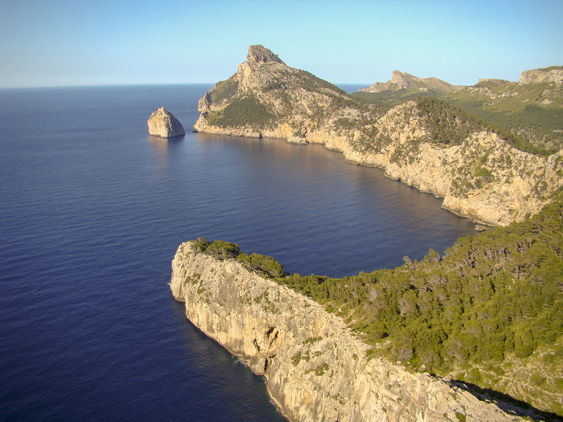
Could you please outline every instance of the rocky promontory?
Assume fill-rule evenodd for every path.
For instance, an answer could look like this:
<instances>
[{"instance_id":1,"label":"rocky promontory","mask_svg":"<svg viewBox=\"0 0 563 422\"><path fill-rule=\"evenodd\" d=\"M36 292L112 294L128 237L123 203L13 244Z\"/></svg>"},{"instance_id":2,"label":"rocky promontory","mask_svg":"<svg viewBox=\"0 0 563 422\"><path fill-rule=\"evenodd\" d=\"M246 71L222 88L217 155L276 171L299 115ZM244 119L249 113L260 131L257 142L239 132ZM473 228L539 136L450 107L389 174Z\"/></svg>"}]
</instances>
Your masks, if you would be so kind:
<instances>
[{"instance_id":1,"label":"rocky promontory","mask_svg":"<svg viewBox=\"0 0 563 422\"><path fill-rule=\"evenodd\" d=\"M147 123L148 123L149 134L155 136L166 138L175 137L185 135L185 131L182 125L175 116L162 106L159 109L152 113Z\"/></svg>"},{"instance_id":2,"label":"rocky promontory","mask_svg":"<svg viewBox=\"0 0 563 422\"><path fill-rule=\"evenodd\" d=\"M553 66L548 68L538 69L529 70L522 73L520 79L519 83L523 85L535 84L540 83L554 83L558 85L563 85L563 66Z\"/></svg>"},{"instance_id":3,"label":"rocky promontory","mask_svg":"<svg viewBox=\"0 0 563 422\"><path fill-rule=\"evenodd\" d=\"M451 92L463 88L448 83L435 77L425 78L420 78L413 75L396 70L392 72L392 79L384 83L380 82L377 82L370 86L359 90L361 92L370 92L374 93L391 90L392 91L404 89L404 90L415 89L423 91Z\"/></svg>"},{"instance_id":4,"label":"rocky promontory","mask_svg":"<svg viewBox=\"0 0 563 422\"><path fill-rule=\"evenodd\" d=\"M495 404L481 401L471 394L427 374L410 372L403 367L379 357L370 358L365 352L370 348L355 336L340 318L325 311L321 305L280 284L259 275L235 259L222 259L202 253L194 241L180 244L172 263L172 275L170 287L174 297L185 304L187 318L206 334L246 362L255 373L265 376L268 393L290 421L513 421L522 419L504 412Z\"/></svg>"},{"instance_id":5,"label":"rocky promontory","mask_svg":"<svg viewBox=\"0 0 563 422\"><path fill-rule=\"evenodd\" d=\"M382 168L388 177L402 181L421 190L444 198L443 207L463 216L491 225L505 226L514 221L523 221L551 201L551 196L563 183L563 151L546 155L522 146L469 115L443 101L422 97L393 106L366 102L350 96L337 87L305 71L287 66L279 57L263 46L250 46L246 61L238 66L238 71L228 80L217 83L199 102L200 117L194 127L196 131L233 136L282 138L288 140L323 144L329 149L342 152L347 162ZM423 84L428 87L448 89L449 84L430 78L424 80L396 71L394 77L396 86Z\"/></svg>"}]
</instances>

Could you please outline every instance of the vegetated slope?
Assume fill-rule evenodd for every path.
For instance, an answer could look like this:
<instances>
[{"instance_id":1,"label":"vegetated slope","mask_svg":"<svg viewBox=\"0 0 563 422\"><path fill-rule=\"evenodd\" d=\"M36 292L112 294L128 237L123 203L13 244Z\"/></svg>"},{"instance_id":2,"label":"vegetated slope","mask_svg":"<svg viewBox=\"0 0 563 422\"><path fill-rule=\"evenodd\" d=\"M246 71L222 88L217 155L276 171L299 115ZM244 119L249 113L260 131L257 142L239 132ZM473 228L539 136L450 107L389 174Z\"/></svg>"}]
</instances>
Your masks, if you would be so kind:
<instances>
[{"instance_id":1,"label":"vegetated slope","mask_svg":"<svg viewBox=\"0 0 563 422\"><path fill-rule=\"evenodd\" d=\"M523 221L527 216L536 214L548 202L552 193L563 185L563 152L553 154L528 142L526 138L494 126L444 101L428 98L420 98L396 105L383 102L370 103L350 96L335 86L305 71L289 67L276 55L262 46L251 46L246 60L232 77L215 85L199 102L200 117L194 128L201 132L250 137L276 137L304 143L320 143L332 150L341 151L348 162L383 168L387 176L444 198L443 207L456 213L492 225L506 225L513 221Z\"/></svg>"},{"instance_id":2,"label":"vegetated slope","mask_svg":"<svg viewBox=\"0 0 563 422\"><path fill-rule=\"evenodd\" d=\"M563 416L563 197L560 193L558 199L528 221L459 239L441 258L432 248L422 262L412 261L406 256L404 266L338 279L314 275L304 276L296 274L277 280L326 305L327 309L345 317L351 327L363 335L363 339L373 346L372 353L405 363L415 371L426 371L494 390Z\"/></svg>"},{"instance_id":3,"label":"vegetated slope","mask_svg":"<svg viewBox=\"0 0 563 422\"><path fill-rule=\"evenodd\" d=\"M459 239L442 257L432 248L421 262L412 261L406 256L404 266L339 279L315 275L284 274L282 266L273 258L257 254L242 254L237 245L221 241L209 242L200 237L196 243L198 250L222 259L234 258L250 269L290 287L324 305L327 311L337 313L373 348L368 352L404 364L413 371L428 372L489 390L493 397L524 402L542 410L563 416L563 194L559 193L558 198L530 220Z\"/></svg>"},{"instance_id":4,"label":"vegetated slope","mask_svg":"<svg viewBox=\"0 0 563 422\"><path fill-rule=\"evenodd\" d=\"M498 80L483 80L476 85L454 93L443 94L441 98L462 109L509 131L515 135L528 140L537 147L553 150L561 149L563 145L563 84L558 84L554 82L545 82L525 84Z\"/></svg>"},{"instance_id":5,"label":"vegetated slope","mask_svg":"<svg viewBox=\"0 0 563 422\"><path fill-rule=\"evenodd\" d=\"M175 299L185 303L186 317L205 333L236 355L256 373L265 377L267 391L285 416L292 421L335 421L350 422L384 420L412 422L419 421L481 422L486 421L514 421L537 419L538 411L500 402L480 399L462 388L427 374L408 371L403 365L393 364L383 357L367 356L369 346L352 333L341 318L326 311L323 306L287 287L274 282L271 277L280 275L281 266L273 259L254 254L249 256L241 253L237 245L219 241L211 243L201 239L180 244L172 262L171 292Z\"/></svg>"},{"instance_id":6,"label":"vegetated slope","mask_svg":"<svg viewBox=\"0 0 563 422\"><path fill-rule=\"evenodd\" d=\"M262 46L250 46L246 61L240 65L238 71L228 80L217 83L199 102L200 118L194 128L199 131L259 137L263 136L280 137L304 137L335 118L353 115L358 119L373 120L382 115L389 107L371 104L352 98L341 89L305 71L286 66L274 53Z\"/></svg>"},{"instance_id":7,"label":"vegetated slope","mask_svg":"<svg viewBox=\"0 0 563 422\"><path fill-rule=\"evenodd\" d=\"M527 143L546 150L555 151L563 148L563 66L555 66L545 69L536 69L523 72L519 83L496 79L482 79L475 86L455 87L458 89L442 90L431 87L422 88L414 85L398 84L390 85L387 89L374 92L367 88L361 90L351 96L373 102L382 102L392 105L420 97L432 97L442 99L471 114L520 139L521 146ZM386 84L378 83L371 86L387 87Z\"/></svg>"}]
</instances>

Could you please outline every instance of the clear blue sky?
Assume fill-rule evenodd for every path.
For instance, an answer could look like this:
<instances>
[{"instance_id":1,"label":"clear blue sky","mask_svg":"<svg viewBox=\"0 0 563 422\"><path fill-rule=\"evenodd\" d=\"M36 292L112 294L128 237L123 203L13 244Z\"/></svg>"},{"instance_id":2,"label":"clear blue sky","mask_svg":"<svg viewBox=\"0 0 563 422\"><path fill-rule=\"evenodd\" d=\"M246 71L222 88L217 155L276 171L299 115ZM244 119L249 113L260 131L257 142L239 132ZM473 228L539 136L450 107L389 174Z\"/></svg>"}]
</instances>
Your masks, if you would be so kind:
<instances>
[{"instance_id":1,"label":"clear blue sky","mask_svg":"<svg viewBox=\"0 0 563 422\"><path fill-rule=\"evenodd\" d=\"M269 1L168 0L0 0L0 87L184 83L212 83L228 78L245 59L249 44L261 44L270 49L290 66L306 70L333 83L361 83L366 85L390 79L392 71L396 69L421 77L435 76L454 84L473 85L481 78L499 78L517 81L523 70L563 64L563 0L385 1Z\"/></svg>"}]
</instances>

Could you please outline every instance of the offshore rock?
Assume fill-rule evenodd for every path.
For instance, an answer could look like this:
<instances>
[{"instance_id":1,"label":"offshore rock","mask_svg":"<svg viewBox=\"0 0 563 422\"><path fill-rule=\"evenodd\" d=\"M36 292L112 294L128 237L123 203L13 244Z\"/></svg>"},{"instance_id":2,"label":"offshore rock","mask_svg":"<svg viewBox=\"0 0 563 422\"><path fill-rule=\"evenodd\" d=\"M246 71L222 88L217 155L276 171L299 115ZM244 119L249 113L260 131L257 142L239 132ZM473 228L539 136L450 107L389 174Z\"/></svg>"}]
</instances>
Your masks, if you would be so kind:
<instances>
[{"instance_id":1,"label":"offshore rock","mask_svg":"<svg viewBox=\"0 0 563 422\"><path fill-rule=\"evenodd\" d=\"M174 298L185 303L186 317L207 335L217 341L232 353L241 357L256 374L264 375L269 394L289 421L338 421L342 422L377 421L514 421L523 419L505 413L495 404L480 401L469 393L426 374L416 374L380 358L369 359L365 354L369 347L357 338L339 317L326 312L322 306L290 289L251 272L234 259L221 260L199 252L191 241L180 245L172 262L172 276L170 286Z\"/></svg>"},{"instance_id":2,"label":"offshore rock","mask_svg":"<svg viewBox=\"0 0 563 422\"><path fill-rule=\"evenodd\" d=\"M182 125L175 116L163 107L160 107L159 109L152 113L148 121L148 127L150 135L168 138L185 135L185 131Z\"/></svg>"},{"instance_id":3,"label":"offshore rock","mask_svg":"<svg viewBox=\"0 0 563 422\"><path fill-rule=\"evenodd\" d=\"M287 142L291 144L301 145L305 145L309 144L309 141L305 140L307 139L303 137L296 137L292 136L287 139Z\"/></svg>"}]
</instances>

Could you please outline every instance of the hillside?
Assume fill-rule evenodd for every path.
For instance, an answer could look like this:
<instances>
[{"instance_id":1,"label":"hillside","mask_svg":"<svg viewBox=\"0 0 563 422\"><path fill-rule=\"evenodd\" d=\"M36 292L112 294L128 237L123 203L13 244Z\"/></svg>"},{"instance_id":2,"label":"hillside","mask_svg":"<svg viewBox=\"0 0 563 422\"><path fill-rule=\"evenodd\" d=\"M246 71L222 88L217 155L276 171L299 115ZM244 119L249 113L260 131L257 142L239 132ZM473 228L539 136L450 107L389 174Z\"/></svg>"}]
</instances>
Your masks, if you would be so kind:
<instances>
[{"instance_id":1,"label":"hillside","mask_svg":"<svg viewBox=\"0 0 563 422\"><path fill-rule=\"evenodd\" d=\"M374 102L382 102L392 105L419 97L432 97L444 100L470 114L490 123L520 139L537 147L555 151L563 148L563 66L555 66L545 69L534 69L523 72L519 82L513 82L497 79L481 79L475 86L459 86L449 90L405 84L393 83L393 79L385 84L379 82L352 95L351 96ZM436 78L419 79L410 75L413 78L425 81Z\"/></svg>"},{"instance_id":2,"label":"hillside","mask_svg":"<svg viewBox=\"0 0 563 422\"><path fill-rule=\"evenodd\" d=\"M417 91L420 93L438 93L453 92L462 88L448 83L435 77L425 78L419 78L413 75L396 70L392 72L392 79L385 83L377 82L369 87L360 89L359 92L375 93L389 91L394 92L402 90L409 91Z\"/></svg>"},{"instance_id":3,"label":"hillside","mask_svg":"<svg viewBox=\"0 0 563 422\"><path fill-rule=\"evenodd\" d=\"M335 86L305 71L289 67L276 55L262 46L251 46L246 60L232 77L215 85L199 102L200 118L194 127L197 131L235 136L284 138L294 142L323 144L329 149L342 152L348 162L382 168L388 177L400 180L421 190L444 198L443 207L456 213L490 225L506 225L514 221L523 221L529 216L538 213L557 189L563 185L563 151L552 153L531 144L527 138L517 137L446 102L434 99L419 98L396 105L385 102L369 102L350 96Z\"/></svg>"}]
</instances>

